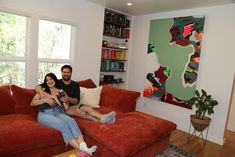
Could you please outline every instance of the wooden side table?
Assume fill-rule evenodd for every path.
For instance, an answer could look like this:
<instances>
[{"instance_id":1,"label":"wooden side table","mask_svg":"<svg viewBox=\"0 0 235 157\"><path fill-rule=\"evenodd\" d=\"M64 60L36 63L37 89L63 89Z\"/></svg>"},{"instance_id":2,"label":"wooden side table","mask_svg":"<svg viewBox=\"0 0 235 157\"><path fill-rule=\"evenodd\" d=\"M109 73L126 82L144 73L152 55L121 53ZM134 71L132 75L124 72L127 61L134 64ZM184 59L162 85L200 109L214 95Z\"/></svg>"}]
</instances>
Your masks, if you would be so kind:
<instances>
[{"instance_id":1,"label":"wooden side table","mask_svg":"<svg viewBox=\"0 0 235 157\"><path fill-rule=\"evenodd\" d=\"M54 157L92 157L86 153L79 151L81 150L77 148L72 150L53 156Z\"/></svg>"}]
</instances>

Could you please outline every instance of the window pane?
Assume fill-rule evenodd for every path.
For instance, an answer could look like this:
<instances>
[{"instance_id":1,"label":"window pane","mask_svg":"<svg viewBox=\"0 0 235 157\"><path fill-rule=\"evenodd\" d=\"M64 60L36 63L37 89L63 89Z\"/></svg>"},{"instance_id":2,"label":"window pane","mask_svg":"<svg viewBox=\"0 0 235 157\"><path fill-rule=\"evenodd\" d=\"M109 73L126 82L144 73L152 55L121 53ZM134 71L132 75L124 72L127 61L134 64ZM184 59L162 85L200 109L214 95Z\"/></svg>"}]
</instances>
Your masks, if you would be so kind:
<instances>
[{"instance_id":1,"label":"window pane","mask_svg":"<svg viewBox=\"0 0 235 157\"><path fill-rule=\"evenodd\" d=\"M0 62L0 85L9 85L14 84L23 87L25 87L25 63L23 62Z\"/></svg>"},{"instance_id":2,"label":"window pane","mask_svg":"<svg viewBox=\"0 0 235 157\"><path fill-rule=\"evenodd\" d=\"M39 70L38 68L38 84L42 83L46 74L50 72L53 72L57 77L59 80L61 77L61 71L60 71L62 66L65 64L69 64L67 63L60 64L56 63L39 63L38 66Z\"/></svg>"},{"instance_id":3,"label":"window pane","mask_svg":"<svg viewBox=\"0 0 235 157\"><path fill-rule=\"evenodd\" d=\"M69 59L70 48L71 34L71 27L72 26L59 23L44 20L40 20L39 25L39 43L38 57L41 58L48 58L65 59Z\"/></svg>"},{"instance_id":4,"label":"window pane","mask_svg":"<svg viewBox=\"0 0 235 157\"><path fill-rule=\"evenodd\" d=\"M24 17L16 15L0 12L0 56L19 56L23 57L25 55L26 43L26 17Z\"/></svg>"}]
</instances>

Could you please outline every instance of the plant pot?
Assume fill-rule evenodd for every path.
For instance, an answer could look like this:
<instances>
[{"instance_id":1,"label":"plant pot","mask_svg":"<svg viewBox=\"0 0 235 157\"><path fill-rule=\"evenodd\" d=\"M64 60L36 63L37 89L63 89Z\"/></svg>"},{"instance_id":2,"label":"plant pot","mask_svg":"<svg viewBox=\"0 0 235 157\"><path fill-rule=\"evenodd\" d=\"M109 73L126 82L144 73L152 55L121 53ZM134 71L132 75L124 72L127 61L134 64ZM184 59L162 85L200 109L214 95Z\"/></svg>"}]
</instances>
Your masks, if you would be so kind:
<instances>
[{"instance_id":1,"label":"plant pot","mask_svg":"<svg viewBox=\"0 0 235 157\"><path fill-rule=\"evenodd\" d=\"M191 123L196 131L202 131L206 129L210 124L211 119L210 118L205 116L203 119L199 119L196 115L190 115L190 119Z\"/></svg>"}]
</instances>

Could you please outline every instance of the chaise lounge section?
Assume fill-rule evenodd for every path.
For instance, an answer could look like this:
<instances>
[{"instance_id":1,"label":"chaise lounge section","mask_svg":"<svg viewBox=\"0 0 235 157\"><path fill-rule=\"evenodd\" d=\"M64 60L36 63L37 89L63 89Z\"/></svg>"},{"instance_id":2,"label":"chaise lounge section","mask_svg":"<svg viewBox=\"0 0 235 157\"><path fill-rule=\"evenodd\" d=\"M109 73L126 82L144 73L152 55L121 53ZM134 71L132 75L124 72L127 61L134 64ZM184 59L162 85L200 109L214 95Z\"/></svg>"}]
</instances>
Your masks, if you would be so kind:
<instances>
[{"instance_id":1,"label":"chaise lounge section","mask_svg":"<svg viewBox=\"0 0 235 157\"><path fill-rule=\"evenodd\" d=\"M117 119L115 124L103 124L74 117L82 131L85 139L89 146L94 145L98 146L96 153L92 156L97 157L153 157L165 149L168 145L171 132L176 129L176 125L169 121L146 114L141 112L135 111L136 101L140 94L139 92L132 91L110 86L104 86L102 90L98 111L102 113L106 113L115 110L117 113ZM22 88L14 85L10 86L4 86L0 87L0 97L1 101L0 108L0 155L4 157L7 156L18 157L16 156L27 157L31 156L38 157L47 157L70 150L73 147L67 146L66 148L61 135L58 131L51 129L39 124L36 120L38 109L38 107L31 107L30 103L35 93L33 89ZM80 86L90 88L95 88L96 86L91 79L78 82Z\"/></svg>"}]
</instances>

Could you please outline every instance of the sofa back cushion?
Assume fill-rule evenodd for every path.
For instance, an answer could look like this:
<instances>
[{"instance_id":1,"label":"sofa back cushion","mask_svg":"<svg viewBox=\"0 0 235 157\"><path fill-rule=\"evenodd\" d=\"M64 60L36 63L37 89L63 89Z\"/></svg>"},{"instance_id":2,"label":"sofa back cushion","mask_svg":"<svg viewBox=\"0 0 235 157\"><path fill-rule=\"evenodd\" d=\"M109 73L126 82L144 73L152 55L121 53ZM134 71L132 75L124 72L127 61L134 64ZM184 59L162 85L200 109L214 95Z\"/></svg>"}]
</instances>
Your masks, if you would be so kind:
<instances>
[{"instance_id":1,"label":"sofa back cushion","mask_svg":"<svg viewBox=\"0 0 235 157\"><path fill-rule=\"evenodd\" d=\"M133 91L125 89L115 87L111 86L103 86L103 88L101 94L100 104L101 108L102 106L109 107L122 112L126 112L135 111L136 105L136 99L140 96L140 92Z\"/></svg>"},{"instance_id":2,"label":"sofa back cushion","mask_svg":"<svg viewBox=\"0 0 235 157\"><path fill-rule=\"evenodd\" d=\"M0 101L1 99L0 106L0 115L9 114L10 114L14 113L14 109L15 103L13 98L11 94L10 86L0 86Z\"/></svg>"},{"instance_id":3,"label":"sofa back cushion","mask_svg":"<svg viewBox=\"0 0 235 157\"><path fill-rule=\"evenodd\" d=\"M104 86L100 86L96 88L90 88L80 87L80 102L78 103L83 104L85 104L90 106L94 108L100 108L99 104L100 100L100 99L102 88Z\"/></svg>"},{"instance_id":4,"label":"sofa back cushion","mask_svg":"<svg viewBox=\"0 0 235 157\"><path fill-rule=\"evenodd\" d=\"M15 102L15 113L27 114L31 114L35 116L37 115L38 111L38 107L32 107L30 104L32 99L36 93L34 89L30 89L24 88L14 85L12 85L11 88L12 92Z\"/></svg>"},{"instance_id":5,"label":"sofa back cushion","mask_svg":"<svg viewBox=\"0 0 235 157\"><path fill-rule=\"evenodd\" d=\"M84 80L78 81L79 86L81 87L92 88L96 88L97 87L94 82L90 79L88 79Z\"/></svg>"}]
</instances>

